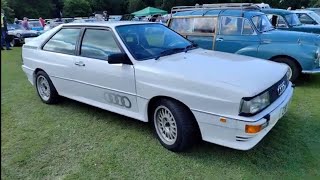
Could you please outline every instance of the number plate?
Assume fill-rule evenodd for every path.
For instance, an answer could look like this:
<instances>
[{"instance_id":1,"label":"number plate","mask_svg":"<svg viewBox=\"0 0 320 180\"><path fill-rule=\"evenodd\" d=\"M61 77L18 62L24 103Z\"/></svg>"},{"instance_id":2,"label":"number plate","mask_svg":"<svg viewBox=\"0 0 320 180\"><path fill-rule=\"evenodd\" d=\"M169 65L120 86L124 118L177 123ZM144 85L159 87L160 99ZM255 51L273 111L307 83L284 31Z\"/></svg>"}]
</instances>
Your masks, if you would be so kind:
<instances>
[{"instance_id":1,"label":"number plate","mask_svg":"<svg viewBox=\"0 0 320 180\"><path fill-rule=\"evenodd\" d=\"M287 111L288 109L288 104L290 103L287 104L283 107L281 109L279 114L279 118L282 118Z\"/></svg>"}]
</instances>

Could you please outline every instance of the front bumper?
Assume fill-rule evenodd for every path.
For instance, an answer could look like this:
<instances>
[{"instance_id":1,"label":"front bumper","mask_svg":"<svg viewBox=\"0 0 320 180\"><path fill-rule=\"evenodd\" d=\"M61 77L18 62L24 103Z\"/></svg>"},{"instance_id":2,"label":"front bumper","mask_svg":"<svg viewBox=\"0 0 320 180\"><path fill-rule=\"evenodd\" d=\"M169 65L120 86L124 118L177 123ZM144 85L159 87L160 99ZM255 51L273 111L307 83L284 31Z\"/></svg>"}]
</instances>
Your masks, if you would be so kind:
<instances>
[{"instance_id":1,"label":"front bumper","mask_svg":"<svg viewBox=\"0 0 320 180\"><path fill-rule=\"evenodd\" d=\"M318 69L308 70L303 70L302 73L307 74L315 74L320 73L320 68L316 68Z\"/></svg>"},{"instance_id":2,"label":"front bumper","mask_svg":"<svg viewBox=\"0 0 320 180\"><path fill-rule=\"evenodd\" d=\"M275 101L272 105L261 113L265 113L265 111L268 111L267 115L262 118L256 119L252 116L252 121L244 121L239 119L235 119L223 117L227 119L225 123L220 121L221 116L216 115L197 111L193 111L194 114L198 122L202 137L203 140L209 142L239 150L248 150L252 148L261 141L264 136L273 128L278 121L284 114L292 98L293 92L292 84L291 83L287 89L281 97ZM267 126L259 132L255 134L249 134L245 132L245 125L257 125L264 124L267 123Z\"/></svg>"}]
</instances>

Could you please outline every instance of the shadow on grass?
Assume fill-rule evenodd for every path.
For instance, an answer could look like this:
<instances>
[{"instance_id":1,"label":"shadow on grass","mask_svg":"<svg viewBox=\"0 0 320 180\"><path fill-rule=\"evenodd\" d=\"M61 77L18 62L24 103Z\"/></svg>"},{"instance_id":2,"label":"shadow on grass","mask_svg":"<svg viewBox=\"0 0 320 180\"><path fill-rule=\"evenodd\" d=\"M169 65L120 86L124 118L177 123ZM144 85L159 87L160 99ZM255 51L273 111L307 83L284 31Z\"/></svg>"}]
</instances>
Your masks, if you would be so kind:
<instances>
[{"instance_id":1,"label":"shadow on grass","mask_svg":"<svg viewBox=\"0 0 320 180\"><path fill-rule=\"evenodd\" d=\"M299 86L304 87L314 87L318 86L319 88L320 80L320 75L312 74L302 74L294 83L296 86L301 87Z\"/></svg>"}]
</instances>

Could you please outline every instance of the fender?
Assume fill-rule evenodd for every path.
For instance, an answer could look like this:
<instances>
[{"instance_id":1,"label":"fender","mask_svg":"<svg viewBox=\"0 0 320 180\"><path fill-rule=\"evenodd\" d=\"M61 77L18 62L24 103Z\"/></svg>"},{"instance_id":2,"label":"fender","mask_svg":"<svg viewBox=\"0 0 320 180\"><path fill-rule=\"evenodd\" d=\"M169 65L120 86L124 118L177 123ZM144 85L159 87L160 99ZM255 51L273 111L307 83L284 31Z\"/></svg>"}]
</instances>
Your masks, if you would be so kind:
<instances>
[{"instance_id":1,"label":"fender","mask_svg":"<svg viewBox=\"0 0 320 180\"><path fill-rule=\"evenodd\" d=\"M313 68L315 59L315 54L317 50L316 46L307 44L289 43L283 44L285 43L279 42L273 42L272 44L270 43L261 44L258 49L258 58L267 59L271 59L276 56L287 56L292 58L296 60L304 70L311 69Z\"/></svg>"}]
</instances>

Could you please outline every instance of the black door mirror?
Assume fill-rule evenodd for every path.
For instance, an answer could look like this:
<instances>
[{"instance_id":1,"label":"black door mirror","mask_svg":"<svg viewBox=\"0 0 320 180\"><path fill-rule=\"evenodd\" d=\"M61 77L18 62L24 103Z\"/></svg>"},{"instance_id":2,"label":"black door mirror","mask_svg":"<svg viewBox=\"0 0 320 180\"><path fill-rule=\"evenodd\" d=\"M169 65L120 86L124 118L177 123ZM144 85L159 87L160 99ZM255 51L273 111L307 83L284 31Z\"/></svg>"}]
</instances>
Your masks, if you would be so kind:
<instances>
[{"instance_id":1,"label":"black door mirror","mask_svg":"<svg viewBox=\"0 0 320 180\"><path fill-rule=\"evenodd\" d=\"M132 63L128 56L126 55L128 54L122 53L115 53L117 54L112 54L108 56L108 63L111 64L125 64L132 65Z\"/></svg>"}]
</instances>

